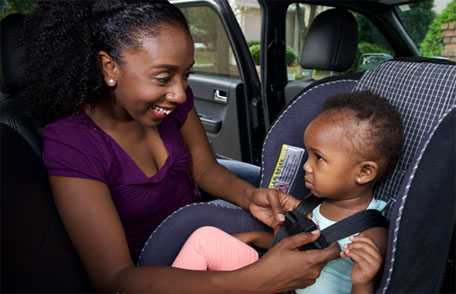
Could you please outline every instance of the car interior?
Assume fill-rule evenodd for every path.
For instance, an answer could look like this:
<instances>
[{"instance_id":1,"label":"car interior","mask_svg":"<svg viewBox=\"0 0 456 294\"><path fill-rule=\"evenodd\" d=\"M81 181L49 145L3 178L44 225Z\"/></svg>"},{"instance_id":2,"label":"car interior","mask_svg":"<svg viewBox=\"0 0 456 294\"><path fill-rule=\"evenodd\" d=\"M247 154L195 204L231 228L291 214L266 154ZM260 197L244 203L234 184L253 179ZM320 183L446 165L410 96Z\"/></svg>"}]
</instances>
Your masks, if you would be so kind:
<instances>
[{"instance_id":1,"label":"car interior","mask_svg":"<svg viewBox=\"0 0 456 294\"><path fill-rule=\"evenodd\" d=\"M449 61L417 58L398 58L385 62L369 71L335 76L318 80L291 82L283 87L285 100L282 107L273 108L278 113L266 134L261 152L261 188L268 185L282 144L303 147L301 132L321 108L324 98L339 93L369 90L386 97L400 112L403 118L405 143L402 156L393 173L376 189L376 196L389 202L387 216L389 223L388 249L382 276L377 288L377 293L454 293L455 259L456 205L454 185L456 160L455 148L456 102L456 63ZM2 222L1 285L2 292L89 292L94 290L65 230L54 205L46 171L42 163L40 131L31 118L24 114L22 101L16 98L24 86L23 48L19 37L24 18L22 14L12 14L1 20L0 69L1 95L0 101L1 183ZM353 64L357 42L357 25L352 15L342 8L328 10L318 15L307 34L300 60L301 66L329 70L345 71ZM303 182L297 181L290 193L301 198L308 194ZM274 69L267 55L262 85L275 82L266 74ZM218 128L217 121L210 117L201 117L206 128ZM344 33L335 35L333 31L342 27ZM202 76L190 83L205 82ZM195 87L195 96L200 95L201 88ZM227 93L219 92L219 99L223 100ZM301 169L298 178L303 177Z\"/></svg>"}]
</instances>

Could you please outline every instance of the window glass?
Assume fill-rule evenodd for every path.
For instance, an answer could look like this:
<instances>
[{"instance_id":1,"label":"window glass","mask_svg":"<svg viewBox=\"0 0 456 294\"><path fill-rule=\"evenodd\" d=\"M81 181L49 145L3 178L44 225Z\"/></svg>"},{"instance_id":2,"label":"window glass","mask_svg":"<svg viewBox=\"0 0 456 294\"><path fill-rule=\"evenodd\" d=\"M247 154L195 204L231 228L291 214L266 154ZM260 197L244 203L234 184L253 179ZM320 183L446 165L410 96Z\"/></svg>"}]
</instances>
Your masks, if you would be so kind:
<instances>
[{"instance_id":1,"label":"window glass","mask_svg":"<svg viewBox=\"0 0 456 294\"><path fill-rule=\"evenodd\" d=\"M180 7L186 17L195 43L195 64L193 68L193 72L216 74L234 76L240 76L235 57L222 23L216 12L211 7L205 6Z\"/></svg>"},{"instance_id":2,"label":"window glass","mask_svg":"<svg viewBox=\"0 0 456 294\"><path fill-rule=\"evenodd\" d=\"M386 40L376 27L366 18L359 14L353 13L358 23L359 42L355 62L349 70L344 72L339 72L319 70L308 68L302 68L299 62L299 56L304 44L305 38L311 24L317 15L332 7L313 5L299 3L295 3L290 5L287 12L286 31L287 57L286 55L288 79L293 80L319 79L348 72L353 72L365 70L371 68L384 61L393 57L393 54Z\"/></svg>"},{"instance_id":3,"label":"window glass","mask_svg":"<svg viewBox=\"0 0 456 294\"><path fill-rule=\"evenodd\" d=\"M248 44L249 50L251 55L259 73L260 67L260 51L261 29L262 16L260 6L257 0L228 0L229 3L234 13L245 38Z\"/></svg>"},{"instance_id":4,"label":"window glass","mask_svg":"<svg viewBox=\"0 0 456 294\"><path fill-rule=\"evenodd\" d=\"M427 0L422 2L413 4L401 5L396 7L396 13L399 17L404 27L417 47L422 55L436 57L434 52L428 48L433 46L432 34L433 22L436 17L436 13L433 9L434 4L432 0ZM444 3L449 1L439 1ZM438 25L439 29L442 24Z\"/></svg>"},{"instance_id":5,"label":"window glass","mask_svg":"<svg viewBox=\"0 0 456 294\"><path fill-rule=\"evenodd\" d=\"M33 11L33 10L36 6L37 2L37 0L0 0L0 19L2 19L6 16L10 14L15 13L27 14Z\"/></svg>"}]
</instances>

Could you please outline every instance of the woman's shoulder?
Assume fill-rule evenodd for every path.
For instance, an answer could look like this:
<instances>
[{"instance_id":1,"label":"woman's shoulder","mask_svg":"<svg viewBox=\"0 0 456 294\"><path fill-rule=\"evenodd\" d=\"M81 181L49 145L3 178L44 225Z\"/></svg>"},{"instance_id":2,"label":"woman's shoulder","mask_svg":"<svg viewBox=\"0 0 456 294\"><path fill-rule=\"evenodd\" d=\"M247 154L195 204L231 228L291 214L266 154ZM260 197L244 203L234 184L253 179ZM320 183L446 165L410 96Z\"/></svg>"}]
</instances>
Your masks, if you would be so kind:
<instances>
[{"instance_id":1,"label":"woman's shoulder","mask_svg":"<svg viewBox=\"0 0 456 294\"><path fill-rule=\"evenodd\" d=\"M97 128L84 112L60 119L46 126L43 130L43 161L50 175L67 176L96 179L102 181L106 180L106 172L109 168L111 163L111 154L107 142L102 133Z\"/></svg>"},{"instance_id":2,"label":"woman's shoulder","mask_svg":"<svg viewBox=\"0 0 456 294\"><path fill-rule=\"evenodd\" d=\"M61 146L58 148L65 146L83 151L87 153L99 152L106 144L106 139L103 134L85 113L78 113L73 115L60 119L47 125L42 131L44 148L52 146Z\"/></svg>"},{"instance_id":3,"label":"woman's shoulder","mask_svg":"<svg viewBox=\"0 0 456 294\"><path fill-rule=\"evenodd\" d=\"M86 139L97 134L96 130L96 126L90 120L85 113L78 113L73 115L59 119L45 126L43 130L43 140L52 139L65 139L75 140Z\"/></svg>"}]
</instances>

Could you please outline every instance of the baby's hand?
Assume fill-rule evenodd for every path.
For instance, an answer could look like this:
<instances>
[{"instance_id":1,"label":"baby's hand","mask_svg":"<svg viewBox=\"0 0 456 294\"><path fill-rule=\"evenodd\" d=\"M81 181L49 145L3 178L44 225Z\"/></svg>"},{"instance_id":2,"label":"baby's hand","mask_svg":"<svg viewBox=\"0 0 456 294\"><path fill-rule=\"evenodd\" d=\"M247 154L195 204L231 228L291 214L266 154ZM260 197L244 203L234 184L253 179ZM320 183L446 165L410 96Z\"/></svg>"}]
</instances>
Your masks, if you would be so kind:
<instances>
[{"instance_id":1,"label":"baby's hand","mask_svg":"<svg viewBox=\"0 0 456 294\"><path fill-rule=\"evenodd\" d=\"M382 265L383 259L379 249L374 242L370 239L361 235L351 237L352 243L346 245L341 252L341 257L349 257L354 261L352 272L352 282L353 286L368 286L372 287L372 283L376 275L379 271Z\"/></svg>"}]
</instances>

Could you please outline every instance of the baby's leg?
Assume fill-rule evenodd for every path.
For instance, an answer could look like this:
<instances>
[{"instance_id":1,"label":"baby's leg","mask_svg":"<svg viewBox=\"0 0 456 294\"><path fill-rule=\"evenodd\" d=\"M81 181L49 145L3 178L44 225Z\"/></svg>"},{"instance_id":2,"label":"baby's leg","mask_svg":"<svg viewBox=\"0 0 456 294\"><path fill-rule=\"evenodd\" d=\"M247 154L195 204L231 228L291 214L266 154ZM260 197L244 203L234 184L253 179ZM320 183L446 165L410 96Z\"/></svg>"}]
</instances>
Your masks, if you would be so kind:
<instances>
[{"instance_id":1,"label":"baby's leg","mask_svg":"<svg viewBox=\"0 0 456 294\"><path fill-rule=\"evenodd\" d=\"M197 270L229 271L241 268L250 264L258 260L258 254L253 248L221 230L215 227L206 226L198 229L192 233L185 243L172 265L173 267L186 269Z\"/></svg>"}]
</instances>

